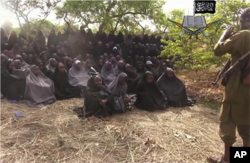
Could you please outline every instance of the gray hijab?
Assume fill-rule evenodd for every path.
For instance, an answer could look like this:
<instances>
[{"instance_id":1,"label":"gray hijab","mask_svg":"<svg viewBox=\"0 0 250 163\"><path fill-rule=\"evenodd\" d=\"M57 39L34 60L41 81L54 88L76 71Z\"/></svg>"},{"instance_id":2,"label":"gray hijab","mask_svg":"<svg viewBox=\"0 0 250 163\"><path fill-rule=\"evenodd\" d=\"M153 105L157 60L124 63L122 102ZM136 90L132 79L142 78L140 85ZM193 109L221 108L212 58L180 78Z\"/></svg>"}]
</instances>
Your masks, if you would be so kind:
<instances>
[{"instance_id":1,"label":"gray hijab","mask_svg":"<svg viewBox=\"0 0 250 163\"><path fill-rule=\"evenodd\" d=\"M127 84L121 85L120 82L124 77L127 77L127 74L125 73L120 73L115 80L110 83L108 87L108 89L112 94L113 96L114 94L114 109L119 112L125 112L127 107L126 106L125 102L123 100L124 97L128 97L127 92Z\"/></svg>"},{"instance_id":2,"label":"gray hijab","mask_svg":"<svg viewBox=\"0 0 250 163\"><path fill-rule=\"evenodd\" d=\"M101 72L101 76L105 85L108 86L114 79L115 81L116 75L115 71L112 65L112 68L109 70L105 67L109 64L113 65L112 64L112 63L108 61L107 60L102 68Z\"/></svg>"},{"instance_id":3,"label":"gray hijab","mask_svg":"<svg viewBox=\"0 0 250 163\"><path fill-rule=\"evenodd\" d=\"M52 60L56 60L54 58L50 58L48 64L46 65L46 69L49 70L54 73L55 71L55 67L52 67L51 64Z\"/></svg>"},{"instance_id":4,"label":"gray hijab","mask_svg":"<svg viewBox=\"0 0 250 163\"><path fill-rule=\"evenodd\" d=\"M32 102L38 103L42 103L48 100L55 100L54 92L55 90L53 81L51 80L47 77L41 72L40 73L38 76L35 75L32 70L35 66L34 64L31 68L29 75L26 78L25 98L26 99Z\"/></svg>"},{"instance_id":5,"label":"gray hijab","mask_svg":"<svg viewBox=\"0 0 250 163\"><path fill-rule=\"evenodd\" d=\"M108 86L108 89L113 95L118 96L123 96L123 97L127 95L127 84L121 85L119 82L125 77L127 77L127 74L125 73L120 73L116 78L116 79L111 82Z\"/></svg>"},{"instance_id":6,"label":"gray hijab","mask_svg":"<svg viewBox=\"0 0 250 163\"><path fill-rule=\"evenodd\" d=\"M73 86L81 86L86 87L87 85L88 80L90 79L90 75L85 71L83 67L79 71L76 67L76 65L81 62L80 60L76 60L70 69L68 75L69 79L69 83Z\"/></svg>"}]
</instances>

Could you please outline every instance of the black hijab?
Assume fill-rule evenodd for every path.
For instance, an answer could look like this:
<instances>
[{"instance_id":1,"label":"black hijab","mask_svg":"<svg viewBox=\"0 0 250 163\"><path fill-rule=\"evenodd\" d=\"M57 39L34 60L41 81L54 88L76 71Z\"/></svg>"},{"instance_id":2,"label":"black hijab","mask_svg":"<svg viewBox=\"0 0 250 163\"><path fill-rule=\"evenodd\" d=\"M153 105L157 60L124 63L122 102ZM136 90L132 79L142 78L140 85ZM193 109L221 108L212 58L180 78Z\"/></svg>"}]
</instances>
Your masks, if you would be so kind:
<instances>
[{"instance_id":1,"label":"black hijab","mask_svg":"<svg viewBox=\"0 0 250 163\"><path fill-rule=\"evenodd\" d=\"M55 89L55 95L58 100L72 98L76 97L80 97L81 92L81 88L76 86L77 87L70 85L67 72L66 70L62 72L60 72L58 66L61 62L59 62L55 69L55 71L53 75L52 79L54 83Z\"/></svg>"},{"instance_id":2,"label":"black hijab","mask_svg":"<svg viewBox=\"0 0 250 163\"><path fill-rule=\"evenodd\" d=\"M138 96L136 104L135 104L138 108L150 111L157 110L165 109L167 104L167 102L164 95L157 86L155 82L151 83L148 83L147 81L147 77L154 74L151 73L153 72L147 71L146 71L141 79L138 84L136 88L137 96Z\"/></svg>"},{"instance_id":3,"label":"black hijab","mask_svg":"<svg viewBox=\"0 0 250 163\"><path fill-rule=\"evenodd\" d=\"M174 73L172 72L174 71L170 68L167 68L165 72L160 76L156 83L157 83L157 85L164 93L167 98L170 105L178 107L183 106L187 106L188 104L188 98L186 94L186 90L185 86L182 81L173 74L174 75L170 78L168 74L170 72Z\"/></svg>"}]
</instances>

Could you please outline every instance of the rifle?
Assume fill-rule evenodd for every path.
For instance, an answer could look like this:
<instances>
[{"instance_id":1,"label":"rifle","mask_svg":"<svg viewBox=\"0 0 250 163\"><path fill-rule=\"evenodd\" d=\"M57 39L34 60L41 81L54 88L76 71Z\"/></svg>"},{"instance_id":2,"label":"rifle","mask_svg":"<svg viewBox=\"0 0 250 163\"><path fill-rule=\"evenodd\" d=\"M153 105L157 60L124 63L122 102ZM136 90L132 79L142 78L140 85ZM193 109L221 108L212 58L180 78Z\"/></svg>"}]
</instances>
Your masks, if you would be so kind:
<instances>
[{"instance_id":1,"label":"rifle","mask_svg":"<svg viewBox=\"0 0 250 163\"><path fill-rule=\"evenodd\" d=\"M168 18L169 21L176 25L184 31L178 35L181 36L186 33L190 35L190 40L193 34L193 31L187 28L182 26L181 24L169 19Z\"/></svg>"},{"instance_id":2,"label":"rifle","mask_svg":"<svg viewBox=\"0 0 250 163\"><path fill-rule=\"evenodd\" d=\"M219 81L223 76L222 76L226 71L227 70L230 68L231 63L231 59L228 59L226 63L219 72L216 77L215 81L213 82L212 83L213 86L217 85L217 84Z\"/></svg>"},{"instance_id":3,"label":"rifle","mask_svg":"<svg viewBox=\"0 0 250 163\"><path fill-rule=\"evenodd\" d=\"M216 85L221 78L223 78L222 83L220 83L224 86L226 86L227 82L228 82L230 77L234 70L236 70L237 66L238 68L242 62L244 62L245 59L250 55L250 51L249 51L242 56L231 66L227 69L226 67L227 67L229 63L228 64L229 60L223 68L221 72L217 75L216 81L211 84ZM231 60L230 63L231 65Z\"/></svg>"},{"instance_id":4,"label":"rifle","mask_svg":"<svg viewBox=\"0 0 250 163\"><path fill-rule=\"evenodd\" d=\"M208 36L210 36L208 34L204 32L206 29L219 22L221 20L217 20L215 21L210 23L205 26L207 27L203 27L198 29L194 31L194 35L196 35L197 37L196 38L198 39L198 35L201 34L202 34L207 37Z\"/></svg>"}]
</instances>

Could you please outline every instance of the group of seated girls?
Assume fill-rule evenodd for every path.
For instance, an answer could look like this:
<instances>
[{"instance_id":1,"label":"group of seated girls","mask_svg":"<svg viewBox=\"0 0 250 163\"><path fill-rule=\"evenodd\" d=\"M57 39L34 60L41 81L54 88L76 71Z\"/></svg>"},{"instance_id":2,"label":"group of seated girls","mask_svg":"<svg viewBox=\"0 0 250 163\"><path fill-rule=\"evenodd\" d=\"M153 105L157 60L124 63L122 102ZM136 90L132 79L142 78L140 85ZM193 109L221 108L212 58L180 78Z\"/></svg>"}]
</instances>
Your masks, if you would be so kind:
<instances>
[{"instance_id":1,"label":"group of seated girls","mask_svg":"<svg viewBox=\"0 0 250 163\"><path fill-rule=\"evenodd\" d=\"M51 104L57 100L73 98L79 98L84 97L85 101L84 112L83 112L85 116L95 116L106 119L112 114L119 113L123 113L135 106L140 109L150 111L159 110L163 110L170 106L180 107L181 106L190 106L194 103L187 98L185 86L175 75L171 68L167 68L155 82L155 74L147 69L139 75L131 69L130 65L121 60L117 62L115 68L111 59L105 62L100 73L98 72L92 67L91 60L82 61L74 58L72 67L67 71L63 63L61 62L57 62L54 58L50 58L46 67L46 70L42 71L38 64L29 66L28 69L21 66L25 64L22 58L10 60L2 54L1 57L1 80L1 93L11 102L23 101L33 107L41 107L48 104Z\"/></svg>"}]
</instances>

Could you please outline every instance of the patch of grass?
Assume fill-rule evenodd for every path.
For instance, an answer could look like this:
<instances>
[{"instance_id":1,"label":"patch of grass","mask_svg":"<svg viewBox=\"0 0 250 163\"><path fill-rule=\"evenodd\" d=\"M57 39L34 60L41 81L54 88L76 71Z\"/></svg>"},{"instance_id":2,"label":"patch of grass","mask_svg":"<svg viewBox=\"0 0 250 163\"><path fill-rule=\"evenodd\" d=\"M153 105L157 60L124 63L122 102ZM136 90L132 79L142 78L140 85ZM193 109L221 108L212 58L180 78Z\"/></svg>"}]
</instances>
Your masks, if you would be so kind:
<instances>
[{"instance_id":1,"label":"patch of grass","mask_svg":"<svg viewBox=\"0 0 250 163\"><path fill-rule=\"evenodd\" d=\"M220 108L221 103L216 101L209 101L203 98L199 98L197 99L197 103L198 103L207 108L210 108L215 110L219 110Z\"/></svg>"}]
</instances>

